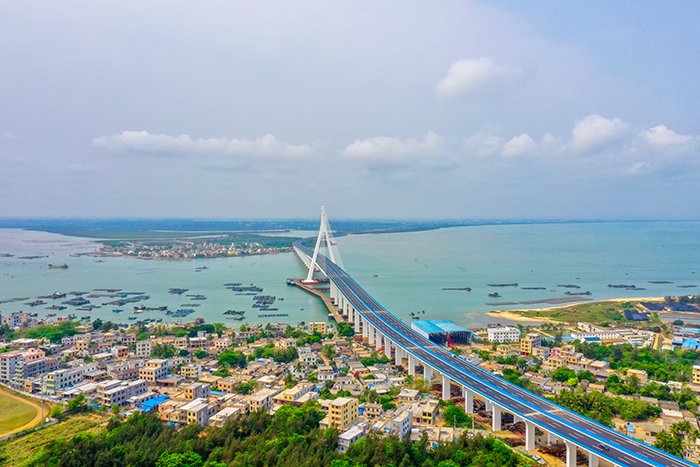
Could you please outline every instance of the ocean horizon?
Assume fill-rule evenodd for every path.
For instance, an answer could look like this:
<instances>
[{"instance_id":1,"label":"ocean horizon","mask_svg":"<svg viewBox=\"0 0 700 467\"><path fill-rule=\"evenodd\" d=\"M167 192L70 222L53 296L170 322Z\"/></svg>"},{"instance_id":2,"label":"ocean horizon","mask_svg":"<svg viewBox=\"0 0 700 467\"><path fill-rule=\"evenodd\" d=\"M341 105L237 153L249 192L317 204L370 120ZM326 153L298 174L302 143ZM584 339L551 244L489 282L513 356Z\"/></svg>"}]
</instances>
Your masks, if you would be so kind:
<instances>
[{"instance_id":1,"label":"ocean horizon","mask_svg":"<svg viewBox=\"0 0 700 467\"><path fill-rule=\"evenodd\" d=\"M396 233L356 234L336 237L345 270L388 310L408 323L416 312L423 319L449 319L468 328L494 322L487 311L548 307L548 303L527 305L518 303L564 297L566 292L590 292L593 300L697 294L700 281L697 271L700 260L700 221L579 221L573 222L480 224ZM114 258L73 257L69 254L96 250L99 240L40 231L0 228L0 253L14 256L0 258L0 301L27 297L27 302L52 293L112 288L148 294L151 299L137 304L150 307L167 306L173 311L191 302L185 295L198 293L207 297L186 321L202 316L207 322L222 322L235 327L242 322L226 320L223 312L232 308L246 311L244 323L286 322L291 324L327 319L327 312L320 301L298 289L286 286L286 278L306 276L306 270L294 253L225 258L167 261ZM274 304L287 317L259 318L250 296L236 295L223 286L232 282L263 287L263 294L285 299ZM57 314L72 314L128 323L134 305L125 306L123 314L111 312L118 307L102 306L109 299L92 301L103 307L87 312L77 312L71 307ZM44 316L51 312L44 306L30 307L22 302L0 303L3 316L21 310ZM173 322L164 313L146 311L137 318L160 318ZM311 230L289 230L289 236L312 236L317 233ZM168 294L169 288L188 288L183 296ZM68 264L68 270L47 269L49 264ZM613 288L608 285L635 285L634 289ZM517 284L512 286L494 287L488 284ZM29 260L22 256L48 256ZM486 305L501 302L516 305ZM488 297L497 291L499 298Z\"/></svg>"}]
</instances>

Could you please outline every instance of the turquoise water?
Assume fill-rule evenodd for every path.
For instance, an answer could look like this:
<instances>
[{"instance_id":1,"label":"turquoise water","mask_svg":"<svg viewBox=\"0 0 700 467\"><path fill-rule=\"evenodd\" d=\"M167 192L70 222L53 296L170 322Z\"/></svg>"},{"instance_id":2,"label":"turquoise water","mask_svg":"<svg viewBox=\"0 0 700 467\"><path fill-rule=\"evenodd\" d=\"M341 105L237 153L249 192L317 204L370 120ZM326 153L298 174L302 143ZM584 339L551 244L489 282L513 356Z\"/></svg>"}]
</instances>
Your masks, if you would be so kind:
<instances>
[{"instance_id":1,"label":"turquoise water","mask_svg":"<svg viewBox=\"0 0 700 467\"><path fill-rule=\"evenodd\" d=\"M678 285L700 285L700 222L644 222L640 223L610 223L499 225L454 228L413 233L351 236L337 238L345 269L371 294L390 311L408 322L410 312L426 311L421 316L430 319L445 318L469 327L494 321L485 314L488 310L526 308L524 305L492 307L487 302L516 302L565 296L564 291L580 292L591 291L594 300L630 297L656 297L700 292L700 288L679 288ZM14 258L0 258L0 300L16 297L34 297L54 292L89 291L95 288L121 288L127 291L141 291L151 296L146 306L168 305L172 310L182 303L196 303L184 297L167 294L170 287L189 288L188 294L203 294L208 297L190 318L201 316L209 322L239 323L224 319L223 312L228 309L246 309L248 323L275 321L293 323L325 319L326 311L318 301L299 290L285 286L286 277L304 277L305 271L295 254L185 261L149 261L121 258L103 258L103 264L90 257L71 258L68 253L94 250L95 244L85 239L10 229L0 229L0 253L16 254ZM274 305L288 318L258 319L249 296L236 296L222 286L228 282L254 283L265 288L264 294L285 298ZM124 313L116 314L108 307L89 312L92 317L126 322L133 305L128 305ZM44 314L50 312L41 307L31 308L18 303L0 304L3 315L20 309ZM524 290L513 287L492 288L487 283L515 283L522 287L546 287L546 290ZM646 290L612 289L607 284L633 284ZM48 254L49 258L22 260L16 256ZM48 270L47 265L65 263L70 267L66 270ZM471 287L472 291L443 291L443 287ZM139 317L161 317L161 312L145 312ZM577 284L581 289L563 289L559 284ZM491 299L488 294L497 290L503 297ZM671 284L650 284L661 280L675 282ZM201 272L194 272L201 265L210 268ZM539 304L529 306L535 308L549 305Z\"/></svg>"}]
</instances>

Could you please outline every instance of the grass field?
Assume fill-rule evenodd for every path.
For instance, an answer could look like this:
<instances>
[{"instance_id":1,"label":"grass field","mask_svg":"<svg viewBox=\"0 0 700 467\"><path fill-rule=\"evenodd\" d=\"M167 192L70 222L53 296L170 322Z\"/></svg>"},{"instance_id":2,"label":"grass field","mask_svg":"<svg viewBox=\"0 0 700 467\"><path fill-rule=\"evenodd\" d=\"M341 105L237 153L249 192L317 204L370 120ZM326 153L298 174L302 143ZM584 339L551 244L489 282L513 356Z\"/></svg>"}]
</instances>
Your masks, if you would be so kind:
<instances>
[{"instance_id":1,"label":"grass field","mask_svg":"<svg viewBox=\"0 0 700 467\"><path fill-rule=\"evenodd\" d=\"M95 414L86 414L71 417L57 424L21 437L0 443L0 465L4 465L18 467L23 465L33 457L42 452L46 445L57 438L73 438L78 432L98 433L102 431L107 422L108 418Z\"/></svg>"},{"instance_id":2,"label":"grass field","mask_svg":"<svg viewBox=\"0 0 700 467\"><path fill-rule=\"evenodd\" d=\"M534 319L539 318L547 318L563 322L572 323L582 321L593 323L611 323L622 320L624 309L636 309L635 305L636 301L608 301L584 303L562 307L550 308L534 310L515 310L509 312Z\"/></svg>"},{"instance_id":3,"label":"grass field","mask_svg":"<svg viewBox=\"0 0 700 467\"><path fill-rule=\"evenodd\" d=\"M34 406L22 402L17 399L11 398L0 392L0 437L27 424L37 416L38 410Z\"/></svg>"}]
</instances>

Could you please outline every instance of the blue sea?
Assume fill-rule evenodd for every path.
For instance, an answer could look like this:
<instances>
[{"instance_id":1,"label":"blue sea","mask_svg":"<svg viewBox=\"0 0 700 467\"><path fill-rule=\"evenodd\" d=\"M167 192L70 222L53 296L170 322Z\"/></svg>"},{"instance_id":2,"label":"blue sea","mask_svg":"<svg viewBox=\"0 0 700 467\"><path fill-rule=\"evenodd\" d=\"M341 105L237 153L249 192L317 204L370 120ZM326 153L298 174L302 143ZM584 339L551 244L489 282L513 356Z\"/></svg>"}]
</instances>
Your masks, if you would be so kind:
<instances>
[{"instance_id":1,"label":"blue sea","mask_svg":"<svg viewBox=\"0 0 700 467\"><path fill-rule=\"evenodd\" d=\"M601 222L587 223L488 225L394 234L351 235L336 238L346 271L388 310L408 322L411 314L420 312L423 319L449 319L467 327L482 326L495 320L486 315L488 311L552 306L546 304L498 306L486 305L495 302L518 302L563 297L565 292L590 292L592 300L700 294L700 222ZM326 319L327 312L319 301L300 290L286 285L286 278L306 276L305 268L294 253L243 257L181 261L157 261L117 258L70 257L70 253L94 251L99 243L90 239L15 229L0 229L0 254L6 253L14 256L0 259L0 301L18 297L31 300L0 304L3 317L16 310L47 315L46 306L30 307L24 304L40 295L75 291L90 292L96 289L113 288L131 292L143 292L151 297L144 305L154 307L166 305L173 311L188 303L200 303L190 318L201 317L208 321L237 326L240 322L226 320L223 312L229 309L246 310L246 323L275 321L293 324ZM263 294L284 298L273 305L288 317L259 318L251 296L236 295L222 285L231 282L256 285L264 288ZM113 313L113 305L86 312L75 311L72 307L58 314L72 313L127 323L134 305L126 305L123 313ZM170 295L167 290L174 287L190 289L186 294L203 294L207 300L193 301L184 295ZM148 311L137 316L170 319L161 312ZM610 288L608 284L635 285L637 290ZM48 269L48 264L67 263L69 269ZM492 287L487 284L517 283L518 287ZM295 236L313 235L313 232L290 232ZM91 299L93 304L102 304L110 299ZM523 290L522 287L544 287L544 290ZM497 291L502 297L493 299L487 295ZM470 287L471 291L442 289ZM670 284L654 284L649 281L670 281ZM37 259L25 259L21 256L45 256ZM578 285L579 289L565 288L561 285ZM197 271L203 265L209 269Z\"/></svg>"}]
</instances>

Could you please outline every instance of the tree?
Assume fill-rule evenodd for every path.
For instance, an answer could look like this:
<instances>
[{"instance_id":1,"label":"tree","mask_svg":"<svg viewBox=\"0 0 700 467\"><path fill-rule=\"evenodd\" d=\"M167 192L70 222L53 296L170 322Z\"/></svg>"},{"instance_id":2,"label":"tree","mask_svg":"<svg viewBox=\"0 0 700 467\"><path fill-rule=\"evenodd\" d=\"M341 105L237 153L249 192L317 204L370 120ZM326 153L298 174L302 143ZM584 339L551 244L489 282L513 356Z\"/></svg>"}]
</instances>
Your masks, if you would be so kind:
<instances>
[{"instance_id":1,"label":"tree","mask_svg":"<svg viewBox=\"0 0 700 467\"><path fill-rule=\"evenodd\" d=\"M226 325L222 323L213 323L214 329L216 334L220 337L224 334L227 329L228 329Z\"/></svg>"},{"instance_id":2,"label":"tree","mask_svg":"<svg viewBox=\"0 0 700 467\"><path fill-rule=\"evenodd\" d=\"M654 446L676 456L682 457L683 452L683 448L681 438L671 434L665 430L662 430L657 434Z\"/></svg>"},{"instance_id":3,"label":"tree","mask_svg":"<svg viewBox=\"0 0 700 467\"><path fill-rule=\"evenodd\" d=\"M92 324L94 330L99 330L103 325L103 321L99 318L98 318L94 320Z\"/></svg>"},{"instance_id":4,"label":"tree","mask_svg":"<svg viewBox=\"0 0 700 467\"><path fill-rule=\"evenodd\" d=\"M331 359L336 356L336 351L334 347L330 344L327 344L321 348L321 352L326 358Z\"/></svg>"},{"instance_id":5,"label":"tree","mask_svg":"<svg viewBox=\"0 0 700 467\"><path fill-rule=\"evenodd\" d=\"M120 410L120 406L117 404L113 404L112 408L111 409L112 413L116 415L119 414Z\"/></svg>"},{"instance_id":6,"label":"tree","mask_svg":"<svg viewBox=\"0 0 700 467\"><path fill-rule=\"evenodd\" d=\"M67 407L68 411L79 412L84 411L87 407L85 394L81 393L79 395L69 402Z\"/></svg>"},{"instance_id":7,"label":"tree","mask_svg":"<svg viewBox=\"0 0 700 467\"><path fill-rule=\"evenodd\" d=\"M190 450L181 453L171 453L163 452L156 463L156 467L203 467L204 463L200 455Z\"/></svg>"},{"instance_id":8,"label":"tree","mask_svg":"<svg viewBox=\"0 0 700 467\"><path fill-rule=\"evenodd\" d=\"M556 369L550 374L551 378L555 380L555 381L564 382L576 377L575 371L565 366L561 366Z\"/></svg>"},{"instance_id":9,"label":"tree","mask_svg":"<svg viewBox=\"0 0 700 467\"><path fill-rule=\"evenodd\" d=\"M471 425L471 421L470 417L466 414L464 409L461 405L456 405L451 401L449 401L447 406L443 409L443 415L447 426L462 427L467 427Z\"/></svg>"}]
</instances>

